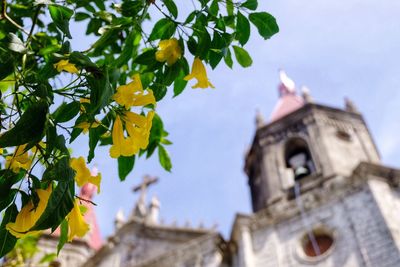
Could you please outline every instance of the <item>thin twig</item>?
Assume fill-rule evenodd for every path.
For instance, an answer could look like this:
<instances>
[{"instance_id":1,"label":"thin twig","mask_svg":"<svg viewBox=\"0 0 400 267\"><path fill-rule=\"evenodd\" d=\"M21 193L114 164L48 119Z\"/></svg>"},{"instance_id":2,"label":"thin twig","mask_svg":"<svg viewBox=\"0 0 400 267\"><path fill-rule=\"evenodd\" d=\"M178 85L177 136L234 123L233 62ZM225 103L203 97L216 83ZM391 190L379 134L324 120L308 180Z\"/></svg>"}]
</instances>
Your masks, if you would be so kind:
<instances>
[{"instance_id":1,"label":"thin twig","mask_svg":"<svg viewBox=\"0 0 400 267\"><path fill-rule=\"evenodd\" d=\"M95 206L97 206L97 204L90 200L82 198L79 196L75 195L75 197L82 201L87 202Z\"/></svg>"},{"instance_id":2,"label":"thin twig","mask_svg":"<svg viewBox=\"0 0 400 267\"><path fill-rule=\"evenodd\" d=\"M8 16L6 12L7 4L6 0L2 0L1 5L2 9L0 19L5 19L19 29L26 34L29 35L29 34L22 26L17 23L12 19Z\"/></svg>"},{"instance_id":3,"label":"thin twig","mask_svg":"<svg viewBox=\"0 0 400 267\"><path fill-rule=\"evenodd\" d=\"M30 42L33 36L33 32L36 24L37 22L41 7L43 6L41 5L40 5L36 8L35 13L32 21L32 25L26 42L26 45L27 47Z\"/></svg>"}]
</instances>

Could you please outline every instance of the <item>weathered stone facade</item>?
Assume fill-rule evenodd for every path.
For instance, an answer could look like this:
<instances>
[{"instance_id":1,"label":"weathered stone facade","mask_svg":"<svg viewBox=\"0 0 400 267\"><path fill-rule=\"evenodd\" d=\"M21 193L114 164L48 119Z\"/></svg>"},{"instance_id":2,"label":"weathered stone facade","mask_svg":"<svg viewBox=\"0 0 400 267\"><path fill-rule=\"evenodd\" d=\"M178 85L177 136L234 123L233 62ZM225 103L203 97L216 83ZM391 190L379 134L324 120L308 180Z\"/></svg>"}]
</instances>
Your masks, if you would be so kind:
<instances>
[{"instance_id":1,"label":"weathered stone facade","mask_svg":"<svg viewBox=\"0 0 400 267\"><path fill-rule=\"evenodd\" d=\"M400 182L400 171L362 162L351 177L335 177L322 185L302 194L302 197L307 219L305 224L298 207L294 200L277 202L267 208L249 216L237 216L231 240L236 244L233 251L233 266L265 266L307 266L311 265L320 266L378 266L400 266L399 237L399 220L400 188L388 185ZM308 230L322 228L332 235L334 243L329 251L319 257L309 257L305 255L301 244L301 240ZM391 201L389 205L382 209L381 205L387 201ZM378 170L381 174L373 172Z\"/></svg>"}]
</instances>

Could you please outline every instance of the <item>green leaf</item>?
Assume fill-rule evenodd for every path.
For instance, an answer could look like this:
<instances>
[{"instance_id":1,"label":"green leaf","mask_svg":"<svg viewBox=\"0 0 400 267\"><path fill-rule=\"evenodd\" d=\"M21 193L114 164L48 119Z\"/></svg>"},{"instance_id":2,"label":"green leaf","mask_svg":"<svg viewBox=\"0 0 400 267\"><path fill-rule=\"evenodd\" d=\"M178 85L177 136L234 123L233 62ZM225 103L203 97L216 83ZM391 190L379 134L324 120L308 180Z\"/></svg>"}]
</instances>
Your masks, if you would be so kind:
<instances>
[{"instance_id":1,"label":"green leaf","mask_svg":"<svg viewBox=\"0 0 400 267\"><path fill-rule=\"evenodd\" d=\"M80 68L84 68L91 72L100 72L100 70L96 64L92 62L90 58L82 53L80 52L74 51L70 54L69 58L70 62L74 64L78 67Z\"/></svg>"},{"instance_id":2,"label":"green leaf","mask_svg":"<svg viewBox=\"0 0 400 267\"><path fill-rule=\"evenodd\" d=\"M95 155L95 149L99 141L101 136L107 131L107 128L104 127L100 125L101 126L99 126L95 128L90 128L89 133L89 153L87 158L88 162L91 162Z\"/></svg>"},{"instance_id":3,"label":"green leaf","mask_svg":"<svg viewBox=\"0 0 400 267\"><path fill-rule=\"evenodd\" d=\"M176 29L176 25L172 20L165 18L163 18L158 21L154 26L148 40L153 41L159 39L168 39L174 34Z\"/></svg>"},{"instance_id":4,"label":"green leaf","mask_svg":"<svg viewBox=\"0 0 400 267\"><path fill-rule=\"evenodd\" d=\"M77 12L74 17L75 19L75 21L81 21L91 18L90 14L89 14L82 12Z\"/></svg>"},{"instance_id":5,"label":"green leaf","mask_svg":"<svg viewBox=\"0 0 400 267\"><path fill-rule=\"evenodd\" d=\"M217 68L216 67L219 63L222 60L223 56L222 52L218 52L213 50L210 50L209 53L209 63L212 68L213 69Z\"/></svg>"},{"instance_id":6,"label":"green leaf","mask_svg":"<svg viewBox=\"0 0 400 267\"><path fill-rule=\"evenodd\" d=\"M135 17L143 8L143 1L128 1L124 0L126 1L122 1L121 10L122 15L126 17Z\"/></svg>"},{"instance_id":7,"label":"green leaf","mask_svg":"<svg viewBox=\"0 0 400 267\"><path fill-rule=\"evenodd\" d=\"M250 24L248 20L242 13L238 12L237 17L237 22L236 29L237 29L236 33L236 37L239 42L242 46L246 44L248 42L250 35Z\"/></svg>"},{"instance_id":8,"label":"green leaf","mask_svg":"<svg viewBox=\"0 0 400 267\"><path fill-rule=\"evenodd\" d=\"M46 147L45 149L46 153L45 153L46 158L48 158L52 152L55 146L55 144L57 136L57 131L55 126L51 125L46 129Z\"/></svg>"},{"instance_id":9,"label":"green leaf","mask_svg":"<svg viewBox=\"0 0 400 267\"><path fill-rule=\"evenodd\" d=\"M152 126L150 132L149 143L154 142L159 143L161 139L162 135L162 134L164 131L164 125L159 115L157 114L155 114L153 119Z\"/></svg>"},{"instance_id":10,"label":"green leaf","mask_svg":"<svg viewBox=\"0 0 400 267\"><path fill-rule=\"evenodd\" d=\"M69 157L65 156L64 157L58 160L54 165L47 168L43 174L43 181L54 181L52 180L61 181L69 181L74 178L75 174L75 172L70 166L70 161Z\"/></svg>"},{"instance_id":11,"label":"green leaf","mask_svg":"<svg viewBox=\"0 0 400 267\"><path fill-rule=\"evenodd\" d=\"M14 72L15 58L9 53L6 54L2 54L0 57L0 65L3 66L8 66L0 68L0 81L4 79Z\"/></svg>"},{"instance_id":12,"label":"green leaf","mask_svg":"<svg viewBox=\"0 0 400 267\"><path fill-rule=\"evenodd\" d=\"M100 73L89 75L87 77L88 86L90 89L90 98L91 104L90 102L91 112L90 110L91 115L98 114L100 110L108 104L113 93L113 90L109 81L109 77L107 68L108 67L104 66L102 72Z\"/></svg>"},{"instance_id":13,"label":"green leaf","mask_svg":"<svg viewBox=\"0 0 400 267\"><path fill-rule=\"evenodd\" d=\"M61 224L60 227L60 234L59 241L57 247L57 255L58 257L59 253L64 245L67 241L68 237L68 222L64 219Z\"/></svg>"},{"instance_id":14,"label":"green leaf","mask_svg":"<svg viewBox=\"0 0 400 267\"><path fill-rule=\"evenodd\" d=\"M196 40L191 36L190 36L187 42L188 50L192 53L190 54L196 55L197 45L198 47Z\"/></svg>"},{"instance_id":15,"label":"green leaf","mask_svg":"<svg viewBox=\"0 0 400 267\"><path fill-rule=\"evenodd\" d=\"M133 169L135 161L135 157L134 155L129 157L120 156L118 159L118 172L120 181L124 181L128 175Z\"/></svg>"},{"instance_id":16,"label":"green leaf","mask_svg":"<svg viewBox=\"0 0 400 267\"><path fill-rule=\"evenodd\" d=\"M224 49L224 60L226 64L229 68L232 68L233 64L233 62L230 50L231 49L228 48Z\"/></svg>"},{"instance_id":17,"label":"green leaf","mask_svg":"<svg viewBox=\"0 0 400 267\"><path fill-rule=\"evenodd\" d=\"M2 192L0 199L1 197L2 201L4 197L9 193L12 186L16 183L20 181L25 175L25 171L21 171L18 173L14 173L13 171L6 169L2 169L4 170L0 170L0 192Z\"/></svg>"},{"instance_id":18,"label":"green leaf","mask_svg":"<svg viewBox=\"0 0 400 267\"><path fill-rule=\"evenodd\" d=\"M80 109L80 102L76 101L71 102L67 104L68 103L63 102L57 109L53 114L54 121L58 123L66 122L72 119L79 113Z\"/></svg>"},{"instance_id":19,"label":"green leaf","mask_svg":"<svg viewBox=\"0 0 400 267\"><path fill-rule=\"evenodd\" d=\"M124 46L119 57L113 62L112 61L112 66L115 67L119 68L125 64L134 57L137 53L137 49L134 48L138 46L135 44L135 40L138 36L140 38L142 37L136 33L138 32L132 31L128 34L128 35L124 43Z\"/></svg>"},{"instance_id":20,"label":"green leaf","mask_svg":"<svg viewBox=\"0 0 400 267\"><path fill-rule=\"evenodd\" d=\"M161 141L162 144L167 145L172 145L173 144L170 140L166 139L163 138Z\"/></svg>"},{"instance_id":21,"label":"green leaf","mask_svg":"<svg viewBox=\"0 0 400 267\"><path fill-rule=\"evenodd\" d=\"M73 15L73 11L70 9L66 7L58 5L49 5L49 9L50 15L53 21L57 27L59 29L70 39L72 39L72 37L69 30L69 21L72 15Z\"/></svg>"},{"instance_id":22,"label":"green leaf","mask_svg":"<svg viewBox=\"0 0 400 267\"><path fill-rule=\"evenodd\" d=\"M216 22L216 28L224 32L226 31L226 27L224 18L220 15Z\"/></svg>"},{"instance_id":23,"label":"green leaf","mask_svg":"<svg viewBox=\"0 0 400 267\"><path fill-rule=\"evenodd\" d=\"M186 19L184 23L184 24L188 24L188 23L192 22L196 15L198 11L196 9L195 11L191 12Z\"/></svg>"},{"instance_id":24,"label":"green leaf","mask_svg":"<svg viewBox=\"0 0 400 267\"><path fill-rule=\"evenodd\" d=\"M168 153L165 148L161 145L158 146L158 151L159 161L161 165L166 171L170 172L172 167L172 165L170 157Z\"/></svg>"},{"instance_id":25,"label":"green leaf","mask_svg":"<svg viewBox=\"0 0 400 267\"><path fill-rule=\"evenodd\" d=\"M43 82L36 85L32 86L32 89L34 89L33 95L34 95L47 101L50 103L53 103L54 97L53 90L49 83L47 82Z\"/></svg>"},{"instance_id":26,"label":"green leaf","mask_svg":"<svg viewBox=\"0 0 400 267\"><path fill-rule=\"evenodd\" d=\"M101 34L101 37L91 46L94 47L97 54L102 53L106 46L113 44L118 37L119 34L121 30L120 28L110 28L105 31L105 32Z\"/></svg>"},{"instance_id":27,"label":"green leaf","mask_svg":"<svg viewBox=\"0 0 400 267\"><path fill-rule=\"evenodd\" d=\"M174 97L175 97L182 93L184 89L185 89L188 82L189 81L187 81L183 79L189 72L189 66L186 59L184 58L183 58L179 61L181 61L182 67L179 74L175 80L174 85L174 90L173 88L174 93Z\"/></svg>"},{"instance_id":28,"label":"green leaf","mask_svg":"<svg viewBox=\"0 0 400 267\"><path fill-rule=\"evenodd\" d=\"M198 37L198 43L196 51L196 56L197 56L202 59L204 59L206 56L209 50L211 43L211 38L206 28L203 28L197 33Z\"/></svg>"},{"instance_id":29,"label":"green leaf","mask_svg":"<svg viewBox=\"0 0 400 267\"><path fill-rule=\"evenodd\" d=\"M233 1L231 0L226 0L226 7L228 15L228 16L232 16L233 14L234 8Z\"/></svg>"},{"instance_id":30,"label":"green leaf","mask_svg":"<svg viewBox=\"0 0 400 267\"><path fill-rule=\"evenodd\" d=\"M172 84L178 76L180 74L181 66L179 61L176 62L176 63L171 66L165 66L165 70L163 76L164 79L162 83L168 86Z\"/></svg>"},{"instance_id":31,"label":"green leaf","mask_svg":"<svg viewBox=\"0 0 400 267\"><path fill-rule=\"evenodd\" d=\"M54 45L49 45L39 50L39 54L43 56L45 56L56 52L60 50L61 46L60 44L52 44Z\"/></svg>"},{"instance_id":32,"label":"green leaf","mask_svg":"<svg viewBox=\"0 0 400 267\"><path fill-rule=\"evenodd\" d=\"M249 15L249 19L257 28L259 33L264 39L268 39L278 32L279 32L279 28L276 22L276 20L273 16L266 12L254 12Z\"/></svg>"},{"instance_id":33,"label":"green leaf","mask_svg":"<svg viewBox=\"0 0 400 267\"><path fill-rule=\"evenodd\" d=\"M246 50L241 47L233 45L233 49L234 49L235 56L239 64L243 67L248 67L252 65L252 60L250 56Z\"/></svg>"},{"instance_id":34,"label":"green leaf","mask_svg":"<svg viewBox=\"0 0 400 267\"><path fill-rule=\"evenodd\" d=\"M15 203L14 203L5 211L0 228L0 259L13 249L17 241L17 238L15 237L10 233L6 230L6 224L10 222L14 222L18 213L17 207Z\"/></svg>"},{"instance_id":35,"label":"green leaf","mask_svg":"<svg viewBox=\"0 0 400 267\"><path fill-rule=\"evenodd\" d=\"M57 227L64 219L72 209L74 205L74 181L73 179L69 181L62 181L58 183L56 187L51 194L45 210L39 219L33 227L28 231L38 230L42 230L50 228Z\"/></svg>"},{"instance_id":36,"label":"green leaf","mask_svg":"<svg viewBox=\"0 0 400 267\"><path fill-rule=\"evenodd\" d=\"M4 148L5 147L15 146L22 145L28 143L36 144L38 142L42 139L43 133L45 128L46 116L48 112L48 107L47 103L43 101L39 101L30 105L27 109L22 115L14 127L0 136L0 147Z\"/></svg>"},{"instance_id":37,"label":"green leaf","mask_svg":"<svg viewBox=\"0 0 400 267\"><path fill-rule=\"evenodd\" d=\"M178 14L178 10L176 5L173 0L163 0L164 3L168 10L174 18L177 18Z\"/></svg>"},{"instance_id":38,"label":"green leaf","mask_svg":"<svg viewBox=\"0 0 400 267\"><path fill-rule=\"evenodd\" d=\"M257 9L258 5L258 1L256 0L247 0L247 1L241 4L240 7L246 8L250 10L254 10L253 11Z\"/></svg>"},{"instance_id":39,"label":"green leaf","mask_svg":"<svg viewBox=\"0 0 400 267\"><path fill-rule=\"evenodd\" d=\"M156 81L156 82L149 86L149 87L153 92L155 99L157 102L161 100L166 95L167 91L167 86Z\"/></svg>"},{"instance_id":40,"label":"green leaf","mask_svg":"<svg viewBox=\"0 0 400 267\"><path fill-rule=\"evenodd\" d=\"M82 122L86 122L88 119L88 117L86 113L83 113L76 119L74 127L71 133L71 134L70 138L69 143L71 143L82 133L83 129L81 128L77 128L76 126L80 124Z\"/></svg>"},{"instance_id":41,"label":"green leaf","mask_svg":"<svg viewBox=\"0 0 400 267\"><path fill-rule=\"evenodd\" d=\"M144 52L135 58L134 61L135 63L143 65L149 65L153 64L156 60L155 59L155 54L157 50L155 49L151 49Z\"/></svg>"},{"instance_id":42,"label":"green leaf","mask_svg":"<svg viewBox=\"0 0 400 267\"><path fill-rule=\"evenodd\" d=\"M2 194L0 200L0 211L1 211L9 206L13 200L18 191L17 189L12 189L7 192L2 191Z\"/></svg>"},{"instance_id":43,"label":"green leaf","mask_svg":"<svg viewBox=\"0 0 400 267\"><path fill-rule=\"evenodd\" d=\"M214 17L218 15L219 8L218 4L219 0L213 0L208 10L210 14L214 16Z\"/></svg>"}]
</instances>

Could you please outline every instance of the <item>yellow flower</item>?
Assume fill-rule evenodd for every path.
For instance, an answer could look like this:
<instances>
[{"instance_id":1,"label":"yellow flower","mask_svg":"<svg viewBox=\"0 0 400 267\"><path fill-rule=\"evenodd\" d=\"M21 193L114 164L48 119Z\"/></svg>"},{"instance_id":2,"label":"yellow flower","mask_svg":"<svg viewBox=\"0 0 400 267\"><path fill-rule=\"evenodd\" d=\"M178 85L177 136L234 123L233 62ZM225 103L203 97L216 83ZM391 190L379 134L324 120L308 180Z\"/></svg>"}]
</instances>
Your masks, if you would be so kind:
<instances>
[{"instance_id":1,"label":"yellow flower","mask_svg":"<svg viewBox=\"0 0 400 267\"><path fill-rule=\"evenodd\" d=\"M36 223L43 213L47 205L50 196L52 192L51 185L45 190L41 189L37 189L36 192L38 194L39 200L36 210L32 201L30 201L22 207L21 211L18 214L15 222L9 223L6 225L6 229L13 235L18 238L21 238L27 235L32 234L36 234L41 231L29 231Z\"/></svg>"},{"instance_id":2,"label":"yellow flower","mask_svg":"<svg viewBox=\"0 0 400 267\"><path fill-rule=\"evenodd\" d=\"M29 158L28 151L24 152L26 145L27 144L19 146L18 146L13 156L7 156L6 159L6 169L10 168L14 173L18 173L19 172L21 168L27 170L30 168L31 164L31 159Z\"/></svg>"},{"instance_id":3,"label":"yellow flower","mask_svg":"<svg viewBox=\"0 0 400 267\"><path fill-rule=\"evenodd\" d=\"M90 171L87 167L85 161L83 157L78 157L80 158L71 158L71 163L70 161L71 168L75 170L76 174L75 176L75 180L78 186L81 187L85 184L87 183L91 183L97 186L97 193L99 193L100 192L101 174L95 175L97 176L92 176Z\"/></svg>"},{"instance_id":4,"label":"yellow flower","mask_svg":"<svg viewBox=\"0 0 400 267\"><path fill-rule=\"evenodd\" d=\"M192 72L188 75L184 77L184 80L188 81L194 78L197 79L197 84L196 84L191 88L207 88L209 87L214 88L214 87L208 79L205 67L200 59L196 57L192 65Z\"/></svg>"},{"instance_id":5,"label":"yellow flower","mask_svg":"<svg viewBox=\"0 0 400 267\"><path fill-rule=\"evenodd\" d=\"M79 71L75 66L74 64L70 63L69 64L69 60L61 60L57 63L53 64L54 68L56 68L58 72L65 71L66 71L70 73L78 73Z\"/></svg>"},{"instance_id":6,"label":"yellow flower","mask_svg":"<svg viewBox=\"0 0 400 267\"><path fill-rule=\"evenodd\" d=\"M0 148L0 154L3 154L4 150L3 148Z\"/></svg>"},{"instance_id":7,"label":"yellow flower","mask_svg":"<svg viewBox=\"0 0 400 267\"><path fill-rule=\"evenodd\" d=\"M148 146L150 131L152 126L152 122L154 115L154 111L150 111L147 115L147 117L142 116L136 114L132 112L127 112L126 117L126 122L127 120L126 126L129 137L130 142L134 144L134 146L139 148L144 149Z\"/></svg>"},{"instance_id":8,"label":"yellow flower","mask_svg":"<svg viewBox=\"0 0 400 267\"><path fill-rule=\"evenodd\" d=\"M83 129L83 133L86 134L88 133L90 128L95 128L99 126L101 124L97 121L93 121L95 122L82 122L75 126L77 128Z\"/></svg>"},{"instance_id":9,"label":"yellow flower","mask_svg":"<svg viewBox=\"0 0 400 267\"><path fill-rule=\"evenodd\" d=\"M80 105L81 103L80 108L80 113L85 113L86 111L84 104L84 103L89 104L90 104L90 99L86 98L80 98Z\"/></svg>"},{"instance_id":10,"label":"yellow flower","mask_svg":"<svg viewBox=\"0 0 400 267\"><path fill-rule=\"evenodd\" d=\"M41 140L38 144L31 148L32 153L35 154L39 152L41 151L39 149L38 151L38 146L43 149L47 148L46 147L46 143L42 141Z\"/></svg>"},{"instance_id":11,"label":"yellow flower","mask_svg":"<svg viewBox=\"0 0 400 267\"><path fill-rule=\"evenodd\" d=\"M139 74L135 74L132 78L134 80L126 85L122 85L117 88L117 93L114 94L113 99L119 104L123 106L127 109L133 106L143 106L149 104L155 105L155 99L152 91L147 89L148 93L144 94L145 91L143 89Z\"/></svg>"},{"instance_id":12,"label":"yellow flower","mask_svg":"<svg viewBox=\"0 0 400 267\"><path fill-rule=\"evenodd\" d=\"M89 230L89 226L85 221L80 210L79 200L75 199L74 206L73 208L70 212L66 217L69 227L68 242L72 241L75 236L82 237L86 236L85 235Z\"/></svg>"},{"instance_id":13,"label":"yellow flower","mask_svg":"<svg viewBox=\"0 0 400 267\"><path fill-rule=\"evenodd\" d=\"M113 127L112 136L113 144L110 150L110 156L114 158L118 158L120 156L131 156L139 152L140 149L144 149L148 146L149 140L150 131L152 126L152 122L154 115L154 111L150 111L147 115L147 117L131 112L126 112L123 116L123 121L125 121L125 126L128 133L129 137L125 138L124 135L122 121L118 115L116 119Z\"/></svg>"},{"instance_id":14,"label":"yellow flower","mask_svg":"<svg viewBox=\"0 0 400 267\"><path fill-rule=\"evenodd\" d=\"M112 132L112 138L113 144L110 149L110 156L113 158L117 158L120 156L131 156L136 153L136 149L130 144L127 141L124 137L122 121L118 115L115 120Z\"/></svg>"},{"instance_id":15,"label":"yellow flower","mask_svg":"<svg viewBox=\"0 0 400 267\"><path fill-rule=\"evenodd\" d=\"M177 39L173 38L168 40L163 40L159 42L159 49L161 49L157 51L155 55L157 61L162 62L166 61L168 66L170 66L174 64L181 56L182 52Z\"/></svg>"}]
</instances>

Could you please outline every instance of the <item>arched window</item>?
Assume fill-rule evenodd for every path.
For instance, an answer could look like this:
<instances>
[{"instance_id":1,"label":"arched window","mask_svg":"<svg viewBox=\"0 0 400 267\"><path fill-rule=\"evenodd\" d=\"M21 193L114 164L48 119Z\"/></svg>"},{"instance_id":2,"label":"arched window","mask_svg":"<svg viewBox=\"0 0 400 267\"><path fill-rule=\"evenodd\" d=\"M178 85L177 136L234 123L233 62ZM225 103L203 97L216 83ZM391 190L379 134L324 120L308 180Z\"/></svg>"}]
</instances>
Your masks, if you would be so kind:
<instances>
[{"instance_id":1,"label":"arched window","mask_svg":"<svg viewBox=\"0 0 400 267\"><path fill-rule=\"evenodd\" d=\"M292 169L293 171L295 181L307 176L315 172L315 165L313 161L307 144L305 140L301 138L298 137L288 140L285 146L285 157L286 167Z\"/></svg>"}]
</instances>

